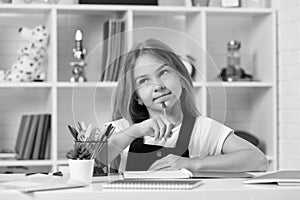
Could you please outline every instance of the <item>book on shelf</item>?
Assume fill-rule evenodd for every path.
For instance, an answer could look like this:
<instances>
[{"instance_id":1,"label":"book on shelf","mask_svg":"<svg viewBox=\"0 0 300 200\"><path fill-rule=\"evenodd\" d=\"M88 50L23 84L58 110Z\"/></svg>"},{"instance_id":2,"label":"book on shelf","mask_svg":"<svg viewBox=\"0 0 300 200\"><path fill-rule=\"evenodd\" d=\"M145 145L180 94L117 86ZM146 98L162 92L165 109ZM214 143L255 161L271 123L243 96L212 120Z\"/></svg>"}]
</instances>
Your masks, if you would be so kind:
<instances>
[{"instance_id":1,"label":"book on shelf","mask_svg":"<svg viewBox=\"0 0 300 200\"><path fill-rule=\"evenodd\" d=\"M110 19L104 23L103 28L103 39L105 42L103 46L103 72L101 76L101 81L115 81L118 79L120 67L122 62L122 54L124 50L124 37L122 33L123 31L124 33L125 25L125 21L122 19Z\"/></svg>"},{"instance_id":2,"label":"book on shelf","mask_svg":"<svg viewBox=\"0 0 300 200\"><path fill-rule=\"evenodd\" d=\"M31 159L35 143L35 141L37 130L38 125L39 121L39 115L31 115L32 119L32 121L27 137L28 137L27 140L24 152L23 156L22 154L22 159L27 160Z\"/></svg>"},{"instance_id":3,"label":"book on shelf","mask_svg":"<svg viewBox=\"0 0 300 200\"><path fill-rule=\"evenodd\" d=\"M24 154L28 137L29 132L31 125L32 120L32 116L30 115L25 115L25 124L23 130L20 131L18 136L20 139L18 138L17 141L20 140L19 143L19 144L16 148L18 156L16 157L19 159L23 159Z\"/></svg>"},{"instance_id":4,"label":"book on shelf","mask_svg":"<svg viewBox=\"0 0 300 200\"><path fill-rule=\"evenodd\" d=\"M46 141L45 151L44 155L44 159L50 159L51 149L51 145L50 134L51 130L49 127L48 131L47 136L48 137Z\"/></svg>"},{"instance_id":5,"label":"book on shelf","mask_svg":"<svg viewBox=\"0 0 300 200\"><path fill-rule=\"evenodd\" d=\"M15 150L17 154L16 158L22 160L35 159L45 159L45 148L47 148L47 140L50 140L50 137L46 136L50 134L50 114L36 114L32 115L22 115L18 133L15 145Z\"/></svg>"},{"instance_id":6,"label":"book on shelf","mask_svg":"<svg viewBox=\"0 0 300 200\"><path fill-rule=\"evenodd\" d=\"M45 153L46 155L47 140L50 140L51 126L51 116L50 114L46 114L45 116L45 120L41 142L39 154L39 159L45 159L46 157Z\"/></svg>"},{"instance_id":7,"label":"book on shelf","mask_svg":"<svg viewBox=\"0 0 300 200\"><path fill-rule=\"evenodd\" d=\"M117 34L118 34L116 38L117 40L117 47L116 49L117 53L114 65L114 70L113 74L112 81L118 81L119 76L120 76L124 75L122 73L124 72L121 72L123 67L123 63L124 57L123 59L124 49L124 40L125 22L123 19L119 19L117 22Z\"/></svg>"},{"instance_id":8,"label":"book on shelf","mask_svg":"<svg viewBox=\"0 0 300 200\"><path fill-rule=\"evenodd\" d=\"M111 42L110 51L110 55L107 71L106 69L107 74L106 74L107 76L105 80L107 81L111 81L113 75L116 56L117 51L116 46L116 27L117 29L116 19L109 19L112 21L111 26L111 31L110 36Z\"/></svg>"},{"instance_id":9,"label":"book on shelf","mask_svg":"<svg viewBox=\"0 0 300 200\"><path fill-rule=\"evenodd\" d=\"M22 115L21 118L21 120L19 128L17 137L15 145L15 151L18 153L20 150L20 145L22 138L23 131L25 127L26 122L28 115Z\"/></svg>"},{"instance_id":10,"label":"book on shelf","mask_svg":"<svg viewBox=\"0 0 300 200\"><path fill-rule=\"evenodd\" d=\"M43 134L43 130L45 125L45 121L46 115L40 115L39 117L39 121L36 134L35 144L33 148L32 160L33 159L39 159L39 154L41 147L42 138Z\"/></svg>"}]
</instances>

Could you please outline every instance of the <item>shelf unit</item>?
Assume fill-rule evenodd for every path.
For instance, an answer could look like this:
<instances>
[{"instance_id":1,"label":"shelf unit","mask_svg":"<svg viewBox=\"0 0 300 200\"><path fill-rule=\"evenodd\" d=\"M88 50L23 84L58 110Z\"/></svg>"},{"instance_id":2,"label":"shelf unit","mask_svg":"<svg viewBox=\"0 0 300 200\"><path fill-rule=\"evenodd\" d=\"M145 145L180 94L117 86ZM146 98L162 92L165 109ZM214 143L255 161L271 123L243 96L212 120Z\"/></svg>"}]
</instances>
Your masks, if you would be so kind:
<instances>
[{"instance_id":1,"label":"shelf unit","mask_svg":"<svg viewBox=\"0 0 300 200\"><path fill-rule=\"evenodd\" d=\"M9 68L16 58L16 50L24 41L20 40L17 31L19 27L24 26L33 27L39 24L44 24L49 28L51 36L49 44L48 59L46 66L47 78L46 82L40 83L0 83L0 147L13 149L21 117L24 113L52 113L51 136L51 159L39 161L34 160L10 161L0 161L0 166L14 166L18 165L33 166L49 166L53 170L57 170L58 166L68 164L64 154L72 147L73 141L67 130L67 124L72 124L77 120L91 122L95 125L100 125L110 119L112 93L117 84L113 82L98 82L102 60L103 23L110 18L125 18L125 45L127 50L135 43L148 38L156 38L165 42L181 55L189 54L195 58L196 73L194 84L197 97L198 106L202 114L222 122L236 130L244 130L257 136L263 145L263 149L270 161L270 169L277 169L277 120L276 33L275 27L276 21L276 13L274 9L222 8L137 6L81 5L0 5L0 40L6 52L0 52L1 68L5 70ZM222 82L217 78L220 71L226 63L226 43L231 39L238 39L242 41L241 55L242 67L249 73L253 75L257 81L249 82ZM76 29L83 29L84 39L84 45L88 52L86 73L89 82L81 83L70 83L71 69L69 62L73 61L72 50L74 46L74 34Z\"/></svg>"}]
</instances>

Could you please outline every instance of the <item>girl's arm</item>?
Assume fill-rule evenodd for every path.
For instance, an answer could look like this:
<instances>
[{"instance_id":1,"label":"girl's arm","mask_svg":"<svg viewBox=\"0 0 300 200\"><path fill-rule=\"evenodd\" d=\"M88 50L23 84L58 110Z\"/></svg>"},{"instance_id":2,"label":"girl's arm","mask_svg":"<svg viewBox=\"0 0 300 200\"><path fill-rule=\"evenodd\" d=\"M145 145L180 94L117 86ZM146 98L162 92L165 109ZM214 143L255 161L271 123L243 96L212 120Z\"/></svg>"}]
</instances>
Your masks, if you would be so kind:
<instances>
[{"instance_id":1,"label":"girl's arm","mask_svg":"<svg viewBox=\"0 0 300 200\"><path fill-rule=\"evenodd\" d=\"M214 156L209 156L202 159L190 159L188 168L192 170L200 171L211 170L236 171L266 171L268 168L268 161L265 155L256 147L250 143L234 134L230 134L224 142L222 149L222 155Z\"/></svg>"},{"instance_id":2,"label":"girl's arm","mask_svg":"<svg viewBox=\"0 0 300 200\"><path fill-rule=\"evenodd\" d=\"M257 148L253 145L245 140L233 134L229 134L224 143L222 149L222 155L212 156L208 156L202 159L198 158L187 158L181 157L174 155L170 155L155 162L148 170L168 170L186 168L192 171L250 171L266 171L268 167L268 162L265 155Z\"/></svg>"},{"instance_id":3,"label":"girl's arm","mask_svg":"<svg viewBox=\"0 0 300 200\"><path fill-rule=\"evenodd\" d=\"M158 117L148 119L140 123L139 123L132 125L128 128L116 133L112 134L108 142L108 146L107 149L108 151L103 151L105 150L100 151L96 157L99 161L104 160L108 157L108 164L109 163L115 159L134 139L147 135L152 136L157 139L161 139L164 137L168 137L169 134L171 134L171 131L174 126L175 125L168 121L163 119L163 116L156 116ZM105 154L108 152L108 156Z\"/></svg>"}]
</instances>

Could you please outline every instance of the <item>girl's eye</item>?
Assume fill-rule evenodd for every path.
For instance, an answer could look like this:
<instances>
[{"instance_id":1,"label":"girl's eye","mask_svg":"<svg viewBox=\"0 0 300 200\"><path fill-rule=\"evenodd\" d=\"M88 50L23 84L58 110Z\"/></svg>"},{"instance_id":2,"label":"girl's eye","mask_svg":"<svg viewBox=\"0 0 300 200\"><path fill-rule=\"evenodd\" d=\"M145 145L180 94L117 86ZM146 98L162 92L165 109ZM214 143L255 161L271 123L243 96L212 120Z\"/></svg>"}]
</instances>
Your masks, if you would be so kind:
<instances>
[{"instance_id":1,"label":"girl's eye","mask_svg":"<svg viewBox=\"0 0 300 200\"><path fill-rule=\"evenodd\" d=\"M138 86L146 84L148 81L148 80L144 78L145 79L141 79L137 80L137 85L140 85Z\"/></svg>"},{"instance_id":2,"label":"girl's eye","mask_svg":"<svg viewBox=\"0 0 300 200\"><path fill-rule=\"evenodd\" d=\"M168 69L164 69L160 71L159 75L161 76L168 75L170 71Z\"/></svg>"}]
</instances>

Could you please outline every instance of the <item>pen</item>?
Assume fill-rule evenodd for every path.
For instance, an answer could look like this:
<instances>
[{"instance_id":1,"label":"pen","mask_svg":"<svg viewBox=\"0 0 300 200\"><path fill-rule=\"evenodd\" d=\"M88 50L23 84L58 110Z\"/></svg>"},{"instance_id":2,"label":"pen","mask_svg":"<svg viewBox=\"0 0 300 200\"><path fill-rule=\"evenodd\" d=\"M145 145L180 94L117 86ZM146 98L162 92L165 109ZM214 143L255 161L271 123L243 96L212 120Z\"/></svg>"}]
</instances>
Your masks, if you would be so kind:
<instances>
[{"instance_id":1,"label":"pen","mask_svg":"<svg viewBox=\"0 0 300 200\"><path fill-rule=\"evenodd\" d=\"M76 137L74 138L77 140L79 133L76 129L75 127L71 126L72 129L75 134Z\"/></svg>"},{"instance_id":2,"label":"pen","mask_svg":"<svg viewBox=\"0 0 300 200\"><path fill-rule=\"evenodd\" d=\"M86 130L85 136L87 137L85 138L89 138L90 134L91 136L92 128L92 124L89 124Z\"/></svg>"},{"instance_id":3,"label":"pen","mask_svg":"<svg viewBox=\"0 0 300 200\"><path fill-rule=\"evenodd\" d=\"M78 122L78 129L79 131L83 130L83 129L79 121Z\"/></svg>"},{"instance_id":4,"label":"pen","mask_svg":"<svg viewBox=\"0 0 300 200\"><path fill-rule=\"evenodd\" d=\"M163 114L163 115L166 119L167 116L166 111L167 106L166 106L165 102L162 102Z\"/></svg>"},{"instance_id":5,"label":"pen","mask_svg":"<svg viewBox=\"0 0 300 200\"><path fill-rule=\"evenodd\" d=\"M92 155L92 160L96 154L96 153L101 151L105 144L105 140L106 142L111 135L112 135L113 131L116 128L111 124L110 123L106 129L105 133L101 136L100 140Z\"/></svg>"},{"instance_id":6,"label":"pen","mask_svg":"<svg viewBox=\"0 0 300 200\"><path fill-rule=\"evenodd\" d=\"M162 103L163 114L164 118L168 118L167 117L166 109L167 107L165 103L166 102L162 102ZM167 136L164 136L164 140L165 142L167 138L165 137Z\"/></svg>"},{"instance_id":7,"label":"pen","mask_svg":"<svg viewBox=\"0 0 300 200\"><path fill-rule=\"evenodd\" d=\"M84 121L81 122L81 127L83 130L87 130L87 128Z\"/></svg>"},{"instance_id":8,"label":"pen","mask_svg":"<svg viewBox=\"0 0 300 200\"><path fill-rule=\"evenodd\" d=\"M75 140L77 139L77 135L74 131L72 127L69 125L68 124L68 128L71 134Z\"/></svg>"}]
</instances>

